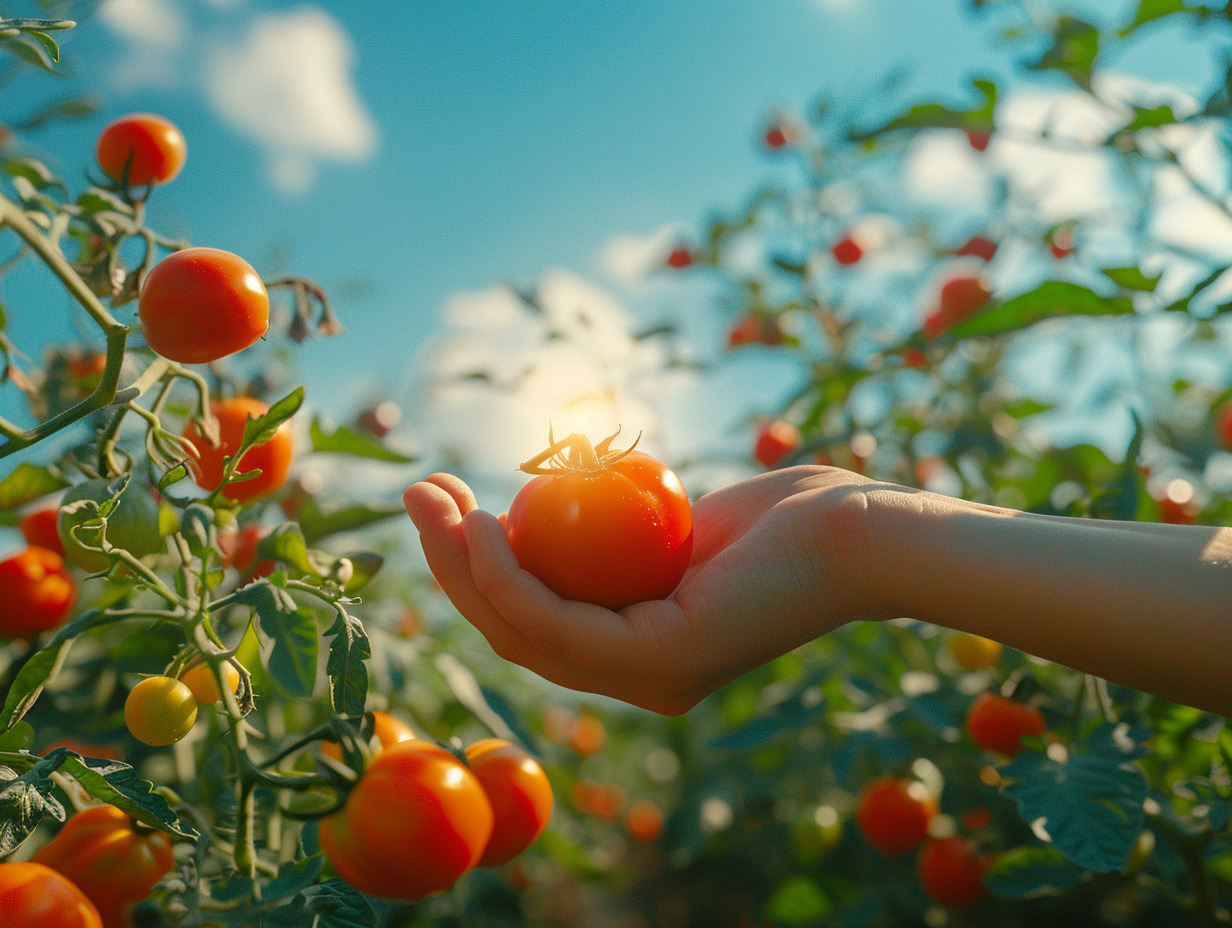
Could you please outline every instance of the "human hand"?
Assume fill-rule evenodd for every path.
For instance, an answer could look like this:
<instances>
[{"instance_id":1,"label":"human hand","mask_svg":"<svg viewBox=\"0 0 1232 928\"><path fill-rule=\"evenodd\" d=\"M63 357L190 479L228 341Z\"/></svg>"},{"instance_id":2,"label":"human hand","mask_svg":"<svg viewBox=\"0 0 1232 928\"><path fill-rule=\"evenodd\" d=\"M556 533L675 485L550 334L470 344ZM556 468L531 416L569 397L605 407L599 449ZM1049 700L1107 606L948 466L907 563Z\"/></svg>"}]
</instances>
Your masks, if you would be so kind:
<instances>
[{"instance_id":1,"label":"human hand","mask_svg":"<svg viewBox=\"0 0 1232 928\"><path fill-rule=\"evenodd\" d=\"M880 617L870 559L866 491L877 483L836 468L798 467L768 472L707 495L693 505L694 541L692 560L678 588L668 599L634 604L616 612L590 604L564 600L519 566L500 520L479 508L467 484L449 474L435 474L407 489L403 501L419 532L429 567L460 613L483 634L498 654L566 687L608 695L665 714L681 714L720 686L759 665L852 619Z\"/></svg>"}]
</instances>

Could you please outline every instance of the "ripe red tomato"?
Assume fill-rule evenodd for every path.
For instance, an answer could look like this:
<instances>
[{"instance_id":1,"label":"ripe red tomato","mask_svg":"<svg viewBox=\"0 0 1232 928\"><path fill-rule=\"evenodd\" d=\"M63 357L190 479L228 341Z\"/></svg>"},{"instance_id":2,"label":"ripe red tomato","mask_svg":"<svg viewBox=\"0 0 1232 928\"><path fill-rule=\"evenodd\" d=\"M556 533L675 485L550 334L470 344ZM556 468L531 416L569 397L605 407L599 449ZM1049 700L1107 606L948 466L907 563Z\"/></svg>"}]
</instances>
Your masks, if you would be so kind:
<instances>
[{"instance_id":1,"label":"ripe red tomato","mask_svg":"<svg viewBox=\"0 0 1232 928\"><path fill-rule=\"evenodd\" d=\"M64 551L57 528L58 508L53 505L30 511L20 519L19 528L23 536L29 545L41 547L53 551L63 557Z\"/></svg>"},{"instance_id":2,"label":"ripe red tomato","mask_svg":"<svg viewBox=\"0 0 1232 928\"><path fill-rule=\"evenodd\" d=\"M140 680L126 696L124 711L125 722L131 734L143 743L154 746L166 746L181 740L192 728L198 713L197 703L190 688L179 680L165 676L153 676Z\"/></svg>"},{"instance_id":3,"label":"ripe red tomato","mask_svg":"<svg viewBox=\"0 0 1232 928\"><path fill-rule=\"evenodd\" d=\"M1021 736L1042 737L1046 731L1044 718L1038 709L1012 700L990 691L985 691L977 696L969 708L966 720L966 728L975 743L983 749L1008 756L1012 755L1022 748Z\"/></svg>"},{"instance_id":4,"label":"ripe red tomato","mask_svg":"<svg viewBox=\"0 0 1232 928\"><path fill-rule=\"evenodd\" d=\"M489 738L474 743L466 748L465 755L471 771L480 782L491 804L494 815L493 831L478 864L482 867L494 867L506 863L531 845L546 827L553 807L553 793L546 774L536 759L519 747L499 738Z\"/></svg>"},{"instance_id":5,"label":"ripe red tomato","mask_svg":"<svg viewBox=\"0 0 1232 928\"><path fill-rule=\"evenodd\" d=\"M990 865L986 857L977 851L967 839L957 836L930 839L921 850L917 863L918 878L927 897L935 904L951 908L960 908L970 905L988 894L982 877Z\"/></svg>"},{"instance_id":6,"label":"ripe red tomato","mask_svg":"<svg viewBox=\"0 0 1232 928\"><path fill-rule=\"evenodd\" d=\"M868 843L887 856L900 856L920 844L926 838L928 826L936 811L935 803L921 794L919 786L901 778L887 775L875 779L866 784L860 794L857 805L856 818L857 827Z\"/></svg>"},{"instance_id":7,"label":"ripe red tomato","mask_svg":"<svg viewBox=\"0 0 1232 928\"><path fill-rule=\"evenodd\" d=\"M836 261L841 265L852 265L859 262L863 255L863 248L852 238L848 236L833 244L831 251Z\"/></svg>"},{"instance_id":8,"label":"ripe red tomato","mask_svg":"<svg viewBox=\"0 0 1232 928\"><path fill-rule=\"evenodd\" d=\"M570 435L524 465L523 470L537 475L514 496L506 521L509 542L521 566L562 597L617 609L639 602L668 597L682 578L692 553L692 517L687 495L677 475L651 456L637 451L608 452L609 439L594 447L581 435ZM539 466L551 457L557 460L550 469ZM570 450L574 460L563 459L564 450Z\"/></svg>"},{"instance_id":9,"label":"ripe red tomato","mask_svg":"<svg viewBox=\"0 0 1232 928\"><path fill-rule=\"evenodd\" d=\"M350 792L343 807L319 821L319 840L326 857L341 878L363 892L382 897L416 901L449 888L456 880L477 864L493 832L493 809L477 777L449 751L426 741L410 740L390 746L375 759Z\"/></svg>"},{"instance_id":10,"label":"ripe red tomato","mask_svg":"<svg viewBox=\"0 0 1232 928\"><path fill-rule=\"evenodd\" d=\"M69 818L56 836L33 856L32 861L48 866L73 882L93 902L102 920L103 928L129 928L128 909L148 897L152 889L174 866L174 854L169 834L134 824L127 814L110 804L86 808Z\"/></svg>"},{"instance_id":11,"label":"ripe red tomato","mask_svg":"<svg viewBox=\"0 0 1232 928\"><path fill-rule=\"evenodd\" d=\"M75 584L66 569L62 558L54 551L36 546L29 546L24 550L0 562L0 637L6 638L27 637L59 626L66 618L76 598Z\"/></svg>"},{"instance_id":12,"label":"ripe red tomato","mask_svg":"<svg viewBox=\"0 0 1232 928\"><path fill-rule=\"evenodd\" d=\"M951 324L967 317L987 304L991 296L991 292L984 281L978 277L961 276L945 281L940 290L940 312L943 318Z\"/></svg>"},{"instance_id":13,"label":"ripe red tomato","mask_svg":"<svg viewBox=\"0 0 1232 928\"><path fill-rule=\"evenodd\" d=\"M212 447L190 419L183 435L197 450L199 456L189 461L195 482L204 489L213 490L223 479L224 457L234 454L241 445L245 423L249 417L258 417L268 412L268 405L254 398L238 397L214 401L210 408L219 421L220 446ZM293 441L289 425L285 422L267 443L251 447L241 460L237 473L245 473L257 469L262 472L259 476L231 484L222 491L222 496L235 503L245 503L276 490L285 482L293 453Z\"/></svg>"},{"instance_id":14,"label":"ripe red tomato","mask_svg":"<svg viewBox=\"0 0 1232 928\"><path fill-rule=\"evenodd\" d=\"M0 862L0 910L5 928L103 928L103 923L95 906L83 892L67 878L43 864L31 862Z\"/></svg>"},{"instance_id":15,"label":"ripe red tomato","mask_svg":"<svg viewBox=\"0 0 1232 928\"><path fill-rule=\"evenodd\" d=\"M394 744L415 739L416 735L411 727L401 720L387 712L377 710L370 713L373 719L373 733L369 743L374 756ZM324 741L321 746L322 753L340 762L343 758L340 744L333 741Z\"/></svg>"},{"instance_id":16,"label":"ripe red tomato","mask_svg":"<svg viewBox=\"0 0 1232 928\"><path fill-rule=\"evenodd\" d=\"M802 432L793 424L780 419L764 424L758 432L754 447L754 458L765 467L773 468L785 457L798 448L803 440Z\"/></svg>"},{"instance_id":17,"label":"ripe red tomato","mask_svg":"<svg viewBox=\"0 0 1232 928\"><path fill-rule=\"evenodd\" d=\"M214 361L247 348L266 333L269 323L269 297L261 278L245 260L229 252L214 248L194 247L171 253L152 268L142 285L138 301L138 309L143 335L150 348L167 359L183 363L204 363Z\"/></svg>"},{"instance_id":18,"label":"ripe red tomato","mask_svg":"<svg viewBox=\"0 0 1232 928\"><path fill-rule=\"evenodd\" d=\"M669 252L664 264L675 269L682 269L690 266L693 262L693 256L690 250L683 246L677 246Z\"/></svg>"},{"instance_id":19,"label":"ripe red tomato","mask_svg":"<svg viewBox=\"0 0 1232 928\"><path fill-rule=\"evenodd\" d=\"M972 236L963 246L953 252L957 256L973 256L985 261L991 261L997 250L997 243L983 236Z\"/></svg>"},{"instance_id":20,"label":"ripe red tomato","mask_svg":"<svg viewBox=\"0 0 1232 928\"><path fill-rule=\"evenodd\" d=\"M235 568L247 580L267 576L272 573L276 566L273 560L256 561L258 545L264 535L262 528L256 525L247 525L235 531L220 531L218 535L218 545L224 566Z\"/></svg>"},{"instance_id":21,"label":"ripe red tomato","mask_svg":"<svg viewBox=\"0 0 1232 928\"><path fill-rule=\"evenodd\" d=\"M102 170L116 182L124 181L126 170L128 185L164 184L175 178L184 166L187 150L185 138L177 125L160 116L146 113L137 113L118 118L103 129L96 142L96 158Z\"/></svg>"},{"instance_id":22,"label":"ripe red tomato","mask_svg":"<svg viewBox=\"0 0 1232 928\"><path fill-rule=\"evenodd\" d=\"M1075 251L1073 239L1073 226L1068 225L1057 228L1049 237L1049 246L1053 257L1059 260L1066 257Z\"/></svg>"},{"instance_id":23,"label":"ripe red tomato","mask_svg":"<svg viewBox=\"0 0 1232 928\"><path fill-rule=\"evenodd\" d=\"M965 133L970 146L977 151L982 152L986 149L991 139L991 133L969 130Z\"/></svg>"},{"instance_id":24,"label":"ripe red tomato","mask_svg":"<svg viewBox=\"0 0 1232 928\"><path fill-rule=\"evenodd\" d=\"M655 842L661 837L664 829L664 815L658 804L650 800L642 799L632 802L625 813L624 819L625 831L631 840L643 843Z\"/></svg>"}]
</instances>

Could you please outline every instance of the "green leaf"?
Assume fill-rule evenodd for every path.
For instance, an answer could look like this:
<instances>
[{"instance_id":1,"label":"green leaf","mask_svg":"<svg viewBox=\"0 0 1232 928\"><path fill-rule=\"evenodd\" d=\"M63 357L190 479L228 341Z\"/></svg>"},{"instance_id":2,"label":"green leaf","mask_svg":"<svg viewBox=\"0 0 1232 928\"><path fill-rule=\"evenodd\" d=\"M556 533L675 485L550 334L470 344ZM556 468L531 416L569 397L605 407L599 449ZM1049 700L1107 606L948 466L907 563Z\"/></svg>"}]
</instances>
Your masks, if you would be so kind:
<instances>
[{"instance_id":1,"label":"green leaf","mask_svg":"<svg viewBox=\"0 0 1232 928\"><path fill-rule=\"evenodd\" d=\"M302 385L271 406L267 412L257 418L249 418L245 424L240 453L255 445L266 443L273 438L278 428L298 411L304 400L304 389Z\"/></svg>"},{"instance_id":2,"label":"green leaf","mask_svg":"<svg viewBox=\"0 0 1232 928\"><path fill-rule=\"evenodd\" d=\"M305 497L297 514L300 526L307 541L314 544L331 535L356 530L392 518L405 515L405 507L398 503L373 503L352 505L327 511L322 510L311 497Z\"/></svg>"},{"instance_id":3,"label":"green leaf","mask_svg":"<svg viewBox=\"0 0 1232 928\"><path fill-rule=\"evenodd\" d=\"M1125 869L1131 850L1143 826L1147 784L1141 768L1114 749L1081 752L1078 748L1061 761L1039 753L1024 753L1000 770L1008 782L1004 792L1016 802L1020 815L1040 833L1046 833L1057 850L1079 866L1099 872L1120 872Z\"/></svg>"},{"instance_id":4,"label":"green leaf","mask_svg":"<svg viewBox=\"0 0 1232 928\"><path fill-rule=\"evenodd\" d=\"M312 892L305 893L308 910L316 917L315 928L375 928L379 921L369 897L342 881L334 879L314 887Z\"/></svg>"},{"instance_id":5,"label":"green leaf","mask_svg":"<svg viewBox=\"0 0 1232 928\"><path fill-rule=\"evenodd\" d=\"M368 670L365 662L371 657L371 647L366 631L360 622L340 608L335 622L325 634L331 639L326 669L330 682L331 705L335 713L345 716L359 716L365 712L368 689Z\"/></svg>"},{"instance_id":6,"label":"green leaf","mask_svg":"<svg viewBox=\"0 0 1232 928\"><path fill-rule=\"evenodd\" d=\"M816 923L831 911L832 903L820 885L809 876L797 875L787 878L774 889L762 912L772 923L792 925Z\"/></svg>"},{"instance_id":7,"label":"green leaf","mask_svg":"<svg viewBox=\"0 0 1232 928\"><path fill-rule=\"evenodd\" d=\"M39 765L18 778L9 767L0 767L0 782L5 783L0 789L0 858L6 856L22 844L37 827L46 814L52 814L57 820L64 821L65 811L54 795L54 783L48 775L52 768Z\"/></svg>"},{"instance_id":8,"label":"green leaf","mask_svg":"<svg viewBox=\"0 0 1232 928\"><path fill-rule=\"evenodd\" d=\"M1053 43L1030 68L1034 70L1055 70L1066 74L1080 86L1086 89L1090 89L1091 73L1100 48L1100 35L1096 27L1078 18L1063 14L1056 22Z\"/></svg>"},{"instance_id":9,"label":"green leaf","mask_svg":"<svg viewBox=\"0 0 1232 928\"><path fill-rule=\"evenodd\" d=\"M992 81L977 79L971 82L982 98L978 106L965 110L954 109L938 103L918 104L876 129L856 135L856 139L865 139L896 130L912 128L949 128L979 131L991 131L994 127L994 116L998 93L998 86Z\"/></svg>"},{"instance_id":10,"label":"green leaf","mask_svg":"<svg viewBox=\"0 0 1232 928\"><path fill-rule=\"evenodd\" d=\"M1103 274L1124 289L1153 293L1162 277L1162 273L1150 278L1137 267L1101 268Z\"/></svg>"},{"instance_id":11,"label":"green leaf","mask_svg":"<svg viewBox=\"0 0 1232 928\"><path fill-rule=\"evenodd\" d=\"M788 733L794 732L824 713L827 707L825 700L806 701L798 696L778 704L769 714L757 717L734 731L712 741L709 746L712 750L746 750L761 747Z\"/></svg>"},{"instance_id":12,"label":"green leaf","mask_svg":"<svg viewBox=\"0 0 1232 928\"><path fill-rule=\"evenodd\" d=\"M290 565L305 573L315 573L315 568L309 559L307 545L300 527L294 523L283 523L258 541L256 561L271 559L281 561Z\"/></svg>"},{"instance_id":13,"label":"green leaf","mask_svg":"<svg viewBox=\"0 0 1232 928\"><path fill-rule=\"evenodd\" d=\"M30 158L23 158L5 163L4 170L9 176L18 177L23 177L37 189L42 190L49 186L60 185L60 183L43 162Z\"/></svg>"},{"instance_id":14,"label":"green leaf","mask_svg":"<svg viewBox=\"0 0 1232 928\"><path fill-rule=\"evenodd\" d=\"M1181 312L1189 312L1191 301L1222 278L1229 268L1225 266L1217 268L1206 277L1196 283L1188 295L1166 306L1164 311Z\"/></svg>"},{"instance_id":15,"label":"green leaf","mask_svg":"<svg viewBox=\"0 0 1232 928\"><path fill-rule=\"evenodd\" d=\"M412 463L416 458L393 450L371 437L341 425L329 433L322 427L319 418L313 417L309 432L314 452L341 453L393 463Z\"/></svg>"},{"instance_id":16,"label":"green leaf","mask_svg":"<svg viewBox=\"0 0 1232 928\"><path fill-rule=\"evenodd\" d=\"M995 863L985 875L984 881L995 895L1008 898L1023 898L1067 892L1079 886L1086 878L1086 871L1069 860L1053 846L1013 849L998 856Z\"/></svg>"},{"instance_id":17,"label":"green leaf","mask_svg":"<svg viewBox=\"0 0 1232 928\"><path fill-rule=\"evenodd\" d=\"M1126 37L1143 24L1175 13L1186 12L1187 8L1183 0L1140 0L1134 18L1128 26L1117 31L1121 37Z\"/></svg>"},{"instance_id":18,"label":"green leaf","mask_svg":"<svg viewBox=\"0 0 1232 928\"><path fill-rule=\"evenodd\" d=\"M27 503L64 488L69 485L68 481L50 470L28 462L24 462L16 466L13 472L0 482L0 510L8 510L20 507Z\"/></svg>"},{"instance_id":19,"label":"green leaf","mask_svg":"<svg viewBox=\"0 0 1232 928\"><path fill-rule=\"evenodd\" d=\"M1071 315L1122 315L1134 312L1130 298L1122 296L1105 297L1077 284L1060 281L1047 281L1033 290L1007 300L988 309L958 322L947 331L946 336L958 339L981 335L999 334L1024 328L1045 319Z\"/></svg>"},{"instance_id":20,"label":"green leaf","mask_svg":"<svg viewBox=\"0 0 1232 928\"><path fill-rule=\"evenodd\" d=\"M3 41L0 47L9 51L15 56L26 63L48 72L55 73L54 65L58 58L58 47L55 59L50 55L47 48L40 38L31 37L42 35L41 33L23 33Z\"/></svg>"},{"instance_id":21,"label":"green leaf","mask_svg":"<svg viewBox=\"0 0 1232 928\"><path fill-rule=\"evenodd\" d=\"M71 642L66 641L58 645L42 649L31 656L22 667L6 694L3 710L3 732L12 729L30 709L38 698L47 682L53 677L65 661Z\"/></svg>"},{"instance_id":22,"label":"green leaf","mask_svg":"<svg viewBox=\"0 0 1232 928\"><path fill-rule=\"evenodd\" d=\"M316 623L311 615L299 611L293 599L283 590L271 583L261 581L239 591L256 612L260 632L274 643L268 659L268 670L278 686L287 696L305 698L311 696L315 689L317 671L319 638Z\"/></svg>"},{"instance_id":23,"label":"green leaf","mask_svg":"<svg viewBox=\"0 0 1232 928\"><path fill-rule=\"evenodd\" d=\"M1136 520L1141 514L1148 497L1142 472L1138 464L1144 433L1143 425L1135 413L1133 417L1134 430L1123 461L1119 467L1116 476L1095 494L1090 505L1090 515L1094 517L1128 521Z\"/></svg>"},{"instance_id":24,"label":"green leaf","mask_svg":"<svg viewBox=\"0 0 1232 928\"><path fill-rule=\"evenodd\" d=\"M1154 128L1177 123L1179 119L1169 105L1161 105L1156 107L1148 108L1135 107L1135 114L1132 120L1120 129L1113 133L1114 137L1121 132L1131 132L1146 128Z\"/></svg>"},{"instance_id":25,"label":"green leaf","mask_svg":"<svg viewBox=\"0 0 1232 928\"><path fill-rule=\"evenodd\" d=\"M199 833L191 826L182 821L161 794L157 793L155 784L137 776L135 770L123 762L108 760L88 760L76 753L59 747L47 755L42 763L55 763L61 771L73 777L90 796L115 806L148 826L194 841L199 837Z\"/></svg>"},{"instance_id":26,"label":"green leaf","mask_svg":"<svg viewBox=\"0 0 1232 928\"><path fill-rule=\"evenodd\" d=\"M346 556L352 565L353 570L351 579L344 584L343 591L349 595L359 591L371 581L383 566L385 558L380 555L370 552L357 552Z\"/></svg>"}]
</instances>

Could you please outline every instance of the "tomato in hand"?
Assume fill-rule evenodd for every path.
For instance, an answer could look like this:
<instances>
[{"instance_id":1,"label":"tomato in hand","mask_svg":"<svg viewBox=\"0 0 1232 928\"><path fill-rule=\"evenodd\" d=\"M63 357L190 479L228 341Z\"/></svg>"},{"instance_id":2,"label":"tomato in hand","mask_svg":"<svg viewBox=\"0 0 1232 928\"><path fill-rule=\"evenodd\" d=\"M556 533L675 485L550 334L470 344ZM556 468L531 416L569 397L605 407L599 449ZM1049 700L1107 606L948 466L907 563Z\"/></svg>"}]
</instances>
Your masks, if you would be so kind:
<instances>
[{"instance_id":1,"label":"tomato in hand","mask_svg":"<svg viewBox=\"0 0 1232 928\"><path fill-rule=\"evenodd\" d=\"M93 902L102 920L103 928L129 928L128 909L148 897L152 889L174 866L174 854L169 834L135 825L128 815L111 804L88 807L69 818L56 836L32 857L34 862L46 865L69 879Z\"/></svg>"},{"instance_id":2,"label":"tomato in hand","mask_svg":"<svg viewBox=\"0 0 1232 928\"><path fill-rule=\"evenodd\" d=\"M226 457L234 454L242 443L244 427L248 417L256 418L268 412L268 405L250 396L216 400L210 409L219 422L220 446L213 447L190 419L183 436L197 449L197 457L189 459L189 465L196 483L204 489L213 490L222 482ZM283 423L268 442L251 447L244 455L236 472L243 473L258 469L262 472L254 478L229 484L220 494L232 502L242 504L277 490L286 480L293 453L293 441L289 423Z\"/></svg>"},{"instance_id":3,"label":"tomato in hand","mask_svg":"<svg viewBox=\"0 0 1232 928\"><path fill-rule=\"evenodd\" d=\"M103 928L103 923L95 906L83 892L67 878L43 864L31 862L0 862L0 910L5 928Z\"/></svg>"},{"instance_id":4,"label":"tomato in hand","mask_svg":"<svg viewBox=\"0 0 1232 928\"><path fill-rule=\"evenodd\" d=\"M139 681L128 694L124 708L125 722L131 734L143 743L154 746L166 746L181 740L192 728L198 713L197 703L190 688L179 680L165 676L152 676Z\"/></svg>"},{"instance_id":5,"label":"tomato in hand","mask_svg":"<svg viewBox=\"0 0 1232 928\"><path fill-rule=\"evenodd\" d=\"M209 664L200 660L191 664L180 674L179 679L189 689L197 703L201 705L212 705L222 699L217 680ZM238 690L240 679L239 671L229 660L221 664L224 678L230 691L234 693Z\"/></svg>"},{"instance_id":6,"label":"tomato in hand","mask_svg":"<svg viewBox=\"0 0 1232 928\"><path fill-rule=\"evenodd\" d=\"M131 479L121 492L116 506L108 517L105 529L85 527L98 519L98 508L90 503L101 504L112 497L111 481L106 478L92 478L69 488L62 497L57 526L60 541L68 561L89 572L99 572L107 569L112 562L108 556L91 548L100 547L104 537L111 546L122 548L138 558L167 549L161 532L159 506L151 485Z\"/></svg>"},{"instance_id":7,"label":"tomato in hand","mask_svg":"<svg viewBox=\"0 0 1232 928\"><path fill-rule=\"evenodd\" d=\"M857 827L868 843L887 856L899 856L919 845L926 837L929 824L936 811L935 804L925 796L918 794L919 786L899 777L883 776L870 781L861 791L858 801L856 815Z\"/></svg>"},{"instance_id":8,"label":"tomato in hand","mask_svg":"<svg viewBox=\"0 0 1232 928\"><path fill-rule=\"evenodd\" d=\"M376 758L353 787L342 808L319 821L319 838L324 854L339 876L360 891L381 897L416 901L443 891L477 864L493 832L493 809L477 777L449 751L429 742L413 740L391 745Z\"/></svg>"},{"instance_id":9,"label":"tomato in hand","mask_svg":"<svg viewBox=\"0 0 1232 928\"><path fill-rule=\"evenodd\" d=\"M508 539L520 565L562 597L617 609L639 602L666 598L677 587L688 565L693 545L692 515L686 493L676 474L651 456L631 449L621 452L609 451L613 436L593 447L584 436L575 434L552 444L546 451L522 465L523 471L537 475L516 494L506 520Z\"/></svg>"},{"instance_id":10,"label":"tomato in hand","mask_svg":"<svg viewBox=\"0 0 1232 928\"><path fill-rule=\"evenodd\" d=\"M126 180L129 185L164 184L175 178L183 168L187 152L186 141L180 129L172 122L156 114L136 113L118 118L104 128L97 139L96 158L103 172L118 183Z\"/></svg>"},{"instance_id":11,"label":"tomato in hand","mask_svg":"<svg viewBox=\"0 0 1232 928\"><path fill-rule=\"evenodd\" d=\"M374 756L386 748L394 744L415 739L416 735L411 727L395 716L387 712L376 710L369 713L372 717L373 731L369 744ZM341 747L336 741L324 741L321 749L323 754L341 762L343 758Z\"/></svg>"},{"instance_id":12,"label":"tomato in hand","mask_svg":"<svg viewBox=\"0 0 1232 928\"><path fill-rule=\"evenodd\" d=\"M917 863L918 878L926 895L933 903L950 908L960 908L970 905L987 895L988 891L982 879L989 865L985 856L978 852L967 839L957 836L939 838L929 839L921 850Z\"/></svg>"},{"instance_id":13,"label":"tomato in hand","mask_svg":"<svg viewBox=\"0 0 1232 928\"><path fill-rule=\"evenodd\" d=\"M536 759L516 745L499 738L487 738L466 747L465 755L471 771L481 783L492 806L494 817L493 832L477 865L484 867L494 867L506 863L531 845L547 825L553 806L553 793L546 774Z\"/></svg>"},{"instance_id":14,"label":"tomato in hand","mask_svg":"<svg viewBox=\"0 0 1232 928\"><path fill-rule=\"evenodd\" d=\"M1045 719L1037 708L1020 703L987 690L978 695L969 708L966 720L966 728L975 743L985 750L1009 756L1022 749L1021 737L1042 737L1046 731Z\"/></svg>"},{"instance_id":15,"label":"tomato in hand","mask_svg":"<svg viewBox=\"0 0 1232 928\"><path fill-rule=\"evenodd\" d=\"M0 638L27 637L59 626L66 618L76 598L76 588L66 569L62 558L54 551L36 546L30 547L0 562Z\"/></svg>"},{"instance_id":16,"label":"tomato in hand","mask_svg":"<svg viewBox=\"0 0 1232 928\"><path fill-rule=\"evenodd\" d=\"M235 254L215 248L195 247L171 253L153 267L143 282L138 301L138 310L143 334L149 347L164 358L181 363L208 363L247 348L266 333L269 323L269 297L261 278L247 262Z\"/></svg>"}]
</instances>

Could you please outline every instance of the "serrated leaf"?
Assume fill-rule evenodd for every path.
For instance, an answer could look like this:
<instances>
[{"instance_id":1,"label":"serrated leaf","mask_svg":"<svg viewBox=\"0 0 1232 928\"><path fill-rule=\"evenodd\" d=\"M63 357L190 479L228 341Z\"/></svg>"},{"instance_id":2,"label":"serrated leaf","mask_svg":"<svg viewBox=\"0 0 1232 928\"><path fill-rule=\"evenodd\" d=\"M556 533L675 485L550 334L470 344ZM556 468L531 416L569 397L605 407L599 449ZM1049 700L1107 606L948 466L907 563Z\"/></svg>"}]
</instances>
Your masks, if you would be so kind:
<instances>
[{"instance_id":1,"label":"serrated leaf","mask_svg":"<svg viewBox=\"0 0 1232 928\"><path fill-rule=\"evenodd\" d=\"M19 508L27 503L64 488L69 485L68 481L46 468L24 461L0 482L0 510L9 510Z\"/></svg>"},{"instance_id":2,"label":"serrated leaf","mask_svg":"<svg viewBox=\"0 0 1232 928\"><path fill-rule=\"evenodd\" d=\"M984 878L986 884L995 895L1007 898L1025 898L1066 892L1076 888L1086 879L1086 871L1062 855L1055 847L1040 847L1012 849L998 856Z\"/></svg>"},{"instance_id":3,"label":"serrated leaf","mask_svg":"<svg viewBox=\"0 0 1232 928\"><path fill-rule=\"evenodd\" d=\"M22 844L37 827L45 815L50 812L63 821L64 811L53 795L54 781L40 773L33 770L22 776L14 779L8 779L0 789L0 858L5 857Z\"/></svg>"},{"instance_id":4,"label":"serrated leaf","mask_svg":"<svg viewBox=\"0 0 1232 928\"><path fill-rule=\"evenodd\" d=\"M1125 869L1131 850L1143 826L1147 785L1142 770L1116 753L1072 753L1063 761L1053 760L1044 754L1021 755L1000 771L1009 782L1003 791L1014 800L1024 821L1046 832L1055 848L1080 867L1099 872L1120 872Z\"/></svg>"},{"instance_id":5,"label":"serrated leaf","mask_svg":"<svg viewBox=\"0 0 1232 928\"><path fill-rule=\"evenodd\" d=\"M1076 284L1060 281L1047 281L1031 291L1009 299L982 312L955 323L947 332L948 337L958 338L1005 333L1024 328L1045 319L1071 315L1119 315L1133 313L1133 305L1129 298L1122 296L1102 296L1087 288Z\"/></svg>"},{"instance_id":6,"label":"serrated leaf","mask_svg":"<svg viewBox=\"0 0 1232 928\"><path fill-rule=\"evenodd\" d=\"M302 385L271 406L266 413L255 418L250 418L246 421L239 453L255 445L266 443L272 439L280 426L287 421L298 411L304 400L304 389Z\"/></svg>"},{"instance_id":7,"label":"serrated leaf","mask_svg":"<svg viewBox=\"0 0 1232 928\"><path fill-rule=\"evenodd\" d=\"M1130 267L1108 268L1101 269L1101 273L1125 289L1146 292L1154 292L1162 277L1162 273L1152 277L1147 276L1139 267Z\"/></svg>"},{"instance_id":8,"label":"serrated leaf","mask_svg":"<svg viewBox=\"0 0 1232 928\"><path fill-rule=\"evenodd\" d=\"M268 669L279 689L291 697L308 698L314 693L316 683L319 639L316 623L310 614L283 608L257 608L259 630L264 636L272 640L273 646L268 659ZM271 584L266 588L275 589Z\"/></svg>"},{"instance_id":9,"label":"serrated leaf","mask_svg":"<svg viewBox=\"0 0 1232 928\"><path fill-rule=\"evenodd\" d=\"M334 623L325 634L331 638L326 670L330 683L331 704L335 713L345 716L359 716L365 712L369 680L366 662L371 656L371 646L365 629L359 621L340 609Z\"/></svg>"},{"instance_id":10,"label":"serrated leaf","mask_svg":"<svg viewBox=\"0 0 1232 928\"><path fill-rule=\"evenodd\" d=\"M309 433L313 451L332 453L340 453L392 463L412 463L416 458L393 450L371 437L341 425L332 431L326 431L318 418L314 417L310 425Z\"/></svg>"},{"instance_id":11,"label":"serrated leaf","mask_svg":"<svg viewBox=\"0 0 1232 928\"><path fill-rule=\"evenodd\" d=\"M308 909L317 917L316 928L376 928L380 920L370 898L341 880L334 879L319 885L307 896Z\"/></svg>"},{"instance_id":12,"label":"serrated leaf","mask_svg":"<svg viewBox=\"0 0 1232 928\"><path fill-rule=\"evenodd\" d=\"M155 792L155 784L138 776L133 768L123 762L108 760L86 759L74 752L59 748L47 755L43 760L56 762L58 754L64 756L58 760L60 770L69 775L92 797L115 806L148 826L194 841L199 837L199 833L191 826L182 821L163 796Z\"/></svg>"}]
</instances>

